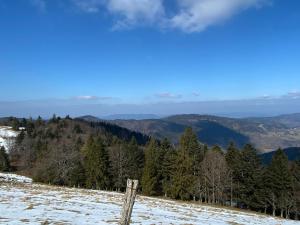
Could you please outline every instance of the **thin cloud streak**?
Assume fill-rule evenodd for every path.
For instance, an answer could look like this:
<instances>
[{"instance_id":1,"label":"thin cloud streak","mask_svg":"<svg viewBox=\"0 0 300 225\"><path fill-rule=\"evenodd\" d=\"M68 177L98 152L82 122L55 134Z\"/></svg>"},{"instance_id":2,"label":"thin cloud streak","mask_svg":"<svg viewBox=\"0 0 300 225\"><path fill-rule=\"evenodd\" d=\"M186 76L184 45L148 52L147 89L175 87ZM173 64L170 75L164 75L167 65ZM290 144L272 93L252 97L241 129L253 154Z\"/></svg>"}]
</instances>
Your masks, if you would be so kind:
<instances>
[{"instance_id":1,"label":"thin cloud streak","mask_svg":"<svg viewBox=\"0 0 300 225\"><path fill-rule=\"evenodd\" d=\"M93 96L89 95L86 95L82 96L76 96L71 99L80 100L111 100L112 98L113 97L109 97L103 96L105 97L99 96Z\"/></svg>"},{"instance_id":2,"label":"thin cloud streak","mask_svg":"<svg viewBox=\"0 0 300 225\"><path fill-rule=\"evenodd\" d=\"M72 3L79 9L83 12L88 13L98 13L101 9L101 7L105 6L106 2L106 0L71 0Z\"/></svg>"},{"instance_id":3,"label":"thin cloud streak","mask_svg":"<svg viewBox=\"0 0 300 225\"><path fill-rule=\"evenodd\" d=\"M162 93L157 93L155 96L159 98L166 99L178 99L182 98L182 95L178 94L173 94L169 92L164 92Z\"/></svg>"}]
</instances>

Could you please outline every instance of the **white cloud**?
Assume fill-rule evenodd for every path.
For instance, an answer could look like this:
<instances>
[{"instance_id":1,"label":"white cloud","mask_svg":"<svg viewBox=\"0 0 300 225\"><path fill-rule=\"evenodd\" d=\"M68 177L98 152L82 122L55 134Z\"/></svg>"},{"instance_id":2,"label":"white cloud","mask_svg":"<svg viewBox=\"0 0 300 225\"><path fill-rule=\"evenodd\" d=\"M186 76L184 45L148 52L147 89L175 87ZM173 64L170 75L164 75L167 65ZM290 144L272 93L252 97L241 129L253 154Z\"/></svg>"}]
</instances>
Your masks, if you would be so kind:
<instances>
[{"instance_id":1,"label":"white cloud","mask_svg":"<svg viewBox=\"0 0 300 225\"><path fill-rule=\"evenodd\" d=\"M164 93L160 93L156 94L156 97L168 99L177 99L182 98L182 95L178 94L174 94L169 92L162 92Z\"/></svg>"},{"instance_id":2,"label":"white cloud","mask_svg":"<svg viewBox=\"0 0 300 225\"><path fill-rule=\"evenodd\" d=\"M139 23L153 23L158 21L164 16L164 11L163 0L109 0L107 3L107 7L109 11L113 14L118 15L120 19L116 22L115 28L124 27L135 25Z\"/></svg>"},{"instance_id":3,"label":"white cloud","mask_svg":"<svg viewBox=\"0 0 300 225\"><path fill-rule=\"evenodd\" d=\"M223 22L239 12L252 7L258 7L266 3L266 0L178 0L179 8L179 13L170 19L169 26L174 28L179 29L185 32L200 32L204 30L209 26Z\"/></svg>"},{"instance_id":4,"label":"white cloud","mask_svg":"<svg viewBox=\"0 0 300 225\"><path fill-rule=\"evenodd\" d=\"M195 32L200 32L206 29L206 28L223 22L244 10L251 8L257 8L271 2L273 0L177 0L172 3L175 6L173 11L168 8L171 3L167 3L168 0L67 0L75 7L85 13L93 13L108 12L113 17L114 25L114 29L145 25L157 26L159 28L174 29L178 29L184 32L190 33ZM30 0L30 2L40 10L45 12L46 6L46 0ZM171 11L173 13L165 13Z\"/></svg>"},{"instance_id":5,"label":"white cloud","mask_svg":"<svg viewBox=\"0 0 300 225\"><path fill-rule=\"evenodd\" d=\"M120 28L129 27L134 25L138 25L141 23L145 23L149 24L153 23L163 17L164 11L163 0L71 0L75 6L84 12L91 13L97 13L101 11L101 9L106 10L117 19L116 19L114 27L115 29Z\"/></svg>"}]
</instances>

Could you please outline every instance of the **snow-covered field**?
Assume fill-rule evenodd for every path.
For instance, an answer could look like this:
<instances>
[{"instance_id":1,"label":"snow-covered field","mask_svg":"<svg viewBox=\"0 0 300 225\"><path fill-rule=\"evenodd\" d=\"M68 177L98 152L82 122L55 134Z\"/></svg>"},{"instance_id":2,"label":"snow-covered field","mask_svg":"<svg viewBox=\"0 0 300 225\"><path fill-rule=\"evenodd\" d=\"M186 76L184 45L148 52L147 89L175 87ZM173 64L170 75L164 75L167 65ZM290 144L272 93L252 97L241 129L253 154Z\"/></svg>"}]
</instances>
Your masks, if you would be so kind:
<instances>
[{"instance_id":1,"label":"snow-covered field","mask_svg":"<svg viewBox=\"0 0 300 225\"><path fill-rule=\"evenodd\" d=\"M0 182L3 181L3 182L18 183L32 183L32 179L24 176L8 173L1 173L0 171Z\"/></svg>"},{"instance_id":2,"label":"snow-covered field","mask_svg":"<svg viewBox=\"0 0 300 225\"><path fill-rule=\"evenodd\" d=\"M12 130L12 128L7 126L0 126L0 146L4 146L6 150L9 148L10 143L12 143L17 136L19 132Z\"/></svg>"},{"instance_id":3,"label":"snow-covered field","mask_svg":"<svg viewBox=\"0 0 300 225\"><path fill-rule=\"evenodd\" d=\"M117 224L120 217L123 195L118 193L79 189L68 188L28 183L24 183L24 177L20 177L9 175L9 177L14 177L16 182L0 181L0 224L76 224L80 225L111 224ZM241 224L288 225L300 224L300 222L279 219L258 214L231 210L200 205L177 202L146 197L138 196L133 211L132 220L132 224L183 224L187 225L192 224L203 224L207 225L224 224L237 225ZM7 176L0 173L2 177Z\"/></svg>"}]
</instances>

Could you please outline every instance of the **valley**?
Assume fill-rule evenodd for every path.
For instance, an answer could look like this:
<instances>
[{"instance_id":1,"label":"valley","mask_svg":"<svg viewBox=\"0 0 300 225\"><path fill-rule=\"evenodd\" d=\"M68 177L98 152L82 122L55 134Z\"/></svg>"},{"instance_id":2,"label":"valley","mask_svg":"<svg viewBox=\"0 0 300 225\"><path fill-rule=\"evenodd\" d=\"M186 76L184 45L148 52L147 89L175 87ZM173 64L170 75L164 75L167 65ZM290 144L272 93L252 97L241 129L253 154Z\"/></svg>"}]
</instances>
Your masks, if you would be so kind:
<instances>
[{"instance_id":1,"label":"valley","mask_svg":"<svg viewBox=\"0 0 300 225\"><path fill-rule=\"evenodd\" d=\"M216 145L216 144L226 148L232 140L237 146L241 147L248 143L251 143L263 153L272 151L279 148L300 147L300 114L292 114L273 117L241 118L231 118L206 115L187 114L185 115L177 115L159 119L135 120L124 120L120 119L114 120L109 120L109 122L120 126L158 138L168 137L173 143L177 143L179 137L186 127L192 127L201 142L210 146Z\"/></svg>"}]
</instances>

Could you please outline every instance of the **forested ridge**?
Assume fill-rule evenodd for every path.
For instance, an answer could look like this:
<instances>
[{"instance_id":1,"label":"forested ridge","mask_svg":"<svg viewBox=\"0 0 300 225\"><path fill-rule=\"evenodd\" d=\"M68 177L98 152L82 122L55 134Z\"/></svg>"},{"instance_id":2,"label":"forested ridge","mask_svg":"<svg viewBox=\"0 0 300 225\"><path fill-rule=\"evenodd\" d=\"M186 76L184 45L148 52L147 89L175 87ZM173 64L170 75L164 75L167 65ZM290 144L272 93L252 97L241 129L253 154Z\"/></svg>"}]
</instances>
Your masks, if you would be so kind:
<instances>
[{"instance_id":1,"label":"forested ridge","mask_svg":"<svg viewBox=\"0 0 300 225\"><path fill-rule=\"evenodd\" d=\"M284 152L279 149L274 155L269 165L263 165L256 149L248 144L239 150L232 142L224 152L218 145L210 148L200 143L192 128L187 128L181 136L178 145L174 146L168 139L159 140L113 125L102 122L88 122L81 120L75 120L69 117L63 118L53 116L50 120L46 121L41 118L35 119L20 119L10 118L5 125L11 125L15 129L26 127L20 133L7 156L3 148L0 152L0 170L6 171L13 170L32 176L36 181L52 184L106 190L124 191L127 178L137 179L141 181L140 192L146 195L155 196L160 196L187 201L195 201L215 205L230 206L252 210L288 218L298 219L300 206L300 162L289 162Z\"/></svg>"}]
</instances>

